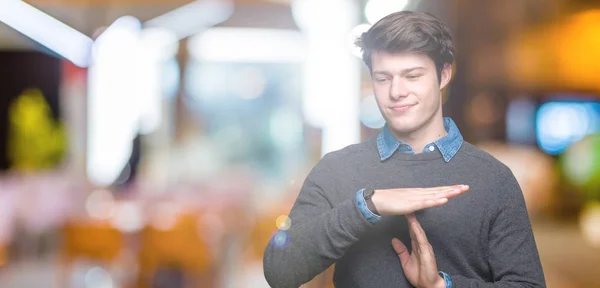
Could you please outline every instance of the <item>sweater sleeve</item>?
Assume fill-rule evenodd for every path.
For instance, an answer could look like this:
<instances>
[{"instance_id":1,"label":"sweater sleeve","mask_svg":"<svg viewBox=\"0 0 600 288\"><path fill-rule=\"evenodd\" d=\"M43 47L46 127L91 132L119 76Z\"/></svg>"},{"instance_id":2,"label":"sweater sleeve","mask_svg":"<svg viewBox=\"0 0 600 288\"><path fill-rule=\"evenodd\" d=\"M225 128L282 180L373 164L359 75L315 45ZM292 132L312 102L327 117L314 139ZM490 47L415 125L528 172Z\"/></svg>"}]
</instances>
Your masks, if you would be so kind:
<instances>
[{"instance_id":1,"label":"sweater sleeve","mask_svg":"<svg viewBox=\"0 0 600 288\"><path fill-rule=\"evenodd\" d=\"M453 287L457 288L470 287L487 288L546 287L544 276L538 252L521 188L510 170L506 169L498 188L500 206L491 221L488 245L489 252L488 259L493 278L493 283L487 283L479 280L471 279L458 275L451 275Z\"/></svg>"},{"instance_id":2,"label":"sweater sleeve","mask_svg":"<svg viewBox=\"0 0 600 288\"><path fill-rule=\"evenodd\" d=\"M263 262L265 278L271 287L297 287L309 281L340 259L346 252L373 224L369 223L361 213L356 203L356 191L348 191L349 198L332 207L328 193L335 193L326 189L332 189L332 177L331 172L324 163L325 157L313 169L307 177L303 185L290 214L291 224L288 230L279 230L272 238L265 250Z\"/></svg>"}]
</instances>

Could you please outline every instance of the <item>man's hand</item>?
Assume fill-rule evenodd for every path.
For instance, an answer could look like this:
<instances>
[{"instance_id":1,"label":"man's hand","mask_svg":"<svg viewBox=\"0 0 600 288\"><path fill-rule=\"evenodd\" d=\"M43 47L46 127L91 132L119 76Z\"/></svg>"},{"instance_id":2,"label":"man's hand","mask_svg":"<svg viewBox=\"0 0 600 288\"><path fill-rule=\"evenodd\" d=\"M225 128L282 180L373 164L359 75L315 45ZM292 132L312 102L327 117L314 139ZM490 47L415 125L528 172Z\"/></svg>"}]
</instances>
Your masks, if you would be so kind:
<instances>
[{"instance_id":1,"label":"man's hand","mask_svg":"<svg viewBox=\"0 0 600 288\"><path fill-rule=\"evenodd\" d=\"M465 185L457 185L453 186L447 186L427 188L410 188L394 189L376 190L372 198L373 204L380 215L405 215L423 209L442 205L448 202L448 199L455 197L469 190L469 186Z\"/></svg>"},{"instance_id":2,"label":"man's hand","mask_svg":"<svg viewBox=\"0 0 600 288\"><path fill-rule=\"evenodd\" d=\"M410 255L407 248L399 239L395 238L392 241L392 246L398 255L406 277L412 285L418 288L446 288L444 279L439 276L434 253L432 247L428 241L425 233L416 218L415 214L406 214L409 224L409 230L411 239L412 251Z\"/></svg>"}]
</instances>

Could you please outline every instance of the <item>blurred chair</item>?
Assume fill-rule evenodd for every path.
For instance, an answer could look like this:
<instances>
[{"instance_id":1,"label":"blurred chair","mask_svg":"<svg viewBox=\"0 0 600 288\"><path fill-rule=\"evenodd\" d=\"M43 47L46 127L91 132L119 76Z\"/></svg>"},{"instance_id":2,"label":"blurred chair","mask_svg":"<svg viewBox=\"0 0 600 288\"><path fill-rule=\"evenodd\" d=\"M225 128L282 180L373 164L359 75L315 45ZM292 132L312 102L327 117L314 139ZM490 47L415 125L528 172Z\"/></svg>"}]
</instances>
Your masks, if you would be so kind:
<instances>
[{"instance_id":1,"label":"blurred chair","mask_svg":"<svg viewBox=\"0 0 600 288\"><path fill-rule=\"evenodd\" d=\"M116 259L123 248L124 244L124 238L121 231L113 227L107 222L97 222L70 222L65 225L63 231L63 251L62 255L67 261L71 261L77 258L87 258L98 261L108 263Z\"/></svg>"},{"instance_id":2,"label":"blurred chair","mask_svg":"<svg viewBox=\"0 0 600 288\"><path fill-rule=\"evenodd\" d=\"M215 280L213 260L210 247L200 235L205 231L198 220L198 216L191 213L181 213L170 227L163 227L167 229L159 229L151 225L145 226L141 233L139 256L139 265L138 288L149 288L159 284L155 283L157 273L164 272L172 276L182 272L188 287L212 287Z\"/></svg>"},{"instance_id":3,"label":"blurred chair","mask_svg":"<svg viewBox=\"0 0 600 288\"><path fill-rule=\"evenodd\" d=\"M109 267L114 264L124 247L124 235L107 221L85 220L87 221L68 221L64 226L62 232L63 237L61 253L61 272L60 287L67 287L67 279L71 272L71 268L75 261L80 260L90 260L102 266Z\"/></svg>"},{"instance_id":4,"label":"blurred chair","mask_svg":"<svg viewBox=\"0 0 600 288\"><path fill-rule=\"evenodd\" d=\"M0 241L0 268L7 264L8 257L7 254L7 248L5 245L5 243L1 243Z\"/></svg>"}]
</instances>

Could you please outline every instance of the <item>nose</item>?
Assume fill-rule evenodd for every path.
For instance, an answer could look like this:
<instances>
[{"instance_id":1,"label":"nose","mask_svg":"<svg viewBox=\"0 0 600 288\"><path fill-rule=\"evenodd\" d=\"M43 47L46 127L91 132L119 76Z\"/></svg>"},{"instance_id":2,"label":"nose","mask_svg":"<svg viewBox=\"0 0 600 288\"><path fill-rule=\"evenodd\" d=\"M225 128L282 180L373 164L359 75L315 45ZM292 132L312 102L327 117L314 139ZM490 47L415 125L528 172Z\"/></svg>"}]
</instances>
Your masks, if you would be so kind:
<instances>
[{"instance_id":1,"label":"nose","mask_svg":"<svg viewBox=\"0 0 600 288\"><path fill-rule=\"evenodd\" d=\"M400 77L396 76L394 76L392 80L392 81L390 89L390 98L393 100L397 100L404 97L408 96L408 90Z\"/></svg>"}]
</instances>

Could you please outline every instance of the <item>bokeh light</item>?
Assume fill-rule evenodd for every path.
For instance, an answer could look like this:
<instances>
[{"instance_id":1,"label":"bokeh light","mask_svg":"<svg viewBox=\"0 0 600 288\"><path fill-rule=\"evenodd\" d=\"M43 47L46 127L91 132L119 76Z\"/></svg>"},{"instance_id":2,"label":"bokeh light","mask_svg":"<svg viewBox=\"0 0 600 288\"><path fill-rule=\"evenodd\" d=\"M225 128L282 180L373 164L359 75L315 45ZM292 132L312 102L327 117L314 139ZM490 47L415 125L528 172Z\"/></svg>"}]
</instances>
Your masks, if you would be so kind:
<instances>
[{"instance_id":1,"label":"bokeh light","mask_svg":"<svg viewBox=\"0 0 600 288\"><path fill-rule=\"evenodd\" d=\"M364 98L363 98L360 104L360 120L362 124L369 128L378 129L384 126L385 120L382 115L379 109L374 95L370 95Z\"/></svg>"},{"instance_id":2,"label":"bokeh light","mask_svg":"<svg viewBox=\"0 0 600 288\"><path fill-rule=\"evenodd\" d=\"M537 127L536 131L538 143L541 149L550 154L556 155L561 153L571 144L581 139L586 135L594 132L598 129L600 120L600 103L570 102L549 102L542 105L537 112Z\"/></svg>"},{"instance_id":3,"label":"bokeh light","mask_svg":"<svg viewBox=\"0 0 600 288\"><path fill-rule=\"evenodd\" d=\"M237 95L239 97L243 99L255 99L260 97L264 93L267 86L268 81L261 69L254 67L246 67L237 71L236 77L238 80L238 84L232 87Z\"/></svg>"},{"instance_id":4,"label":"bokeh light","mask_svg":"<svg viewBox=\"0 0 600 288\"><path fill-rule=\"evenodd\" d=\"M369 0L365 7L365 15L370 24L374 24L386 16L392 13L396 12L401 11L407 7L409 3L409 0Z\"/></svg>"},{"instance_id":5,"label":"bokeh light","mask_svg":"<svg viewBox=\"0 0 600 288\"><path fill-rule=\"evenodd\" d=\"M284 248L288 245L290 240L288 231L282 230L280 230L276 232L272 238L272 243L275 247L280 248Z\"/></svg>"},{"instance_id":6,"label":"bokeh light","mask_svg":"<svg viewBox=\"0 0 600 288\"><path fill-rule=\"evenodd\" d=\"M600 200L600 133L587 136L570 146L566 152L561 156L561 164L563 172L568 180L578 188L583 190L586 193L585 198Z\"/></svg>"},{"instance_id":7,"label":"bokeh light","mask_svg":"<svg viewBox=\"0 0 600 288\"><path fill-rule=\"evenodd\" d=\"M111 219L111 224L116 228L126 233L130 233L138 231L143 227L144 223L142 215L142 210L138 203L127 201L125 202L119 203L117 211Z\"/></svg>"},{"instance_id":8,"label":"bokeh light","mask_svg":"<svg viewBox=\"0 0 600 288\"><path fill-rule=\"evenodd\" d=\"M269 129L270 135L276 144L288 149L291 148L296 147L302 143L304 126L301 117L294 110L287 108L279 108L273 112L269 120Z\"/></svg>"},{"instance_id":9,"label":"bokeh light","mask_svg":"<svg viewBox=\"0 0 600 288\"><path fill-rule=\"evenodd\" d=\"M278 229L283 230L288 230L291 226L292 223L291 218L290 218L286 215L280 215L276 220L276 225Z\"/></svg>"},{"instance_id":10,"label":"bokeh light","mask_svg":"<svg viewBox=\"0 0 600 288\"><path fill-rule=\"evenodd\" d=\"M113 285L113 281L110 275L107 271L100 267L92 267L85 275L85 288L110 288L114 287Z\"/></svg>"},{"instance_id":11,"label":"bokeh light","mask_svg":"<svg viewBox=\"0 0 600 288\"><path fill-rule=\"evenodd\" d=\"M498 109L494 100L493 96L487 93L478 93L472 100L470 104L470 118L473 122L479 126L488 126L497 122L500 118L500 113Z\"/></svg>"},{"instance_id":12,"label":"bokeh light","mask_svg":"<svg viewBox=\"0 0 600 288\"><path fill-rule=\"evenodd\" d=\"M102 189L100 189L92 192L88 197L85 204L87 213L91 218L98 219L108 219L114 214L115 206L114 199L110 191Z\"/></svg>"},{"instance_id":13,"label":"bokeh light","mask_svg":"<svg viewBox=\"0 0 600 288\"><path fill-rule=\"evenodd\" d=\"M353 1L339 0L330 0L326 1L316 0L293 0L291 3L291 8L294 21L299 28L304 31L310 31L312 32L330 28L336 29L341 28L345 29L345 27L352 25L351 23L355 21L354 16L350 13L346 13L350 10L353 10L354 6Z\"/></svg>"},{"instance_id":14,"label":"bokeh light","mask_svg":"<svg viewBox=\"0 0 600 288\"><path fill-rule=\"evenodd\" d=\"M591 202L584 207L580 215L579 221L582 234L587 243L596 248L600 248L600 202Z\"/></svg>"},{"instance_id":15,"label":"bokeh light","mask_svg":"<svg viewBox=\"0 0 600 288\"><path fill-rule=\"evenodd\" d=\"M168 202L164 202L157 205L156 210L151 215L151 225L155 228L159 230L166 231L171 229L174 227L181 212L181 209L176 204Z\"/></svg>"}]
</instances>

